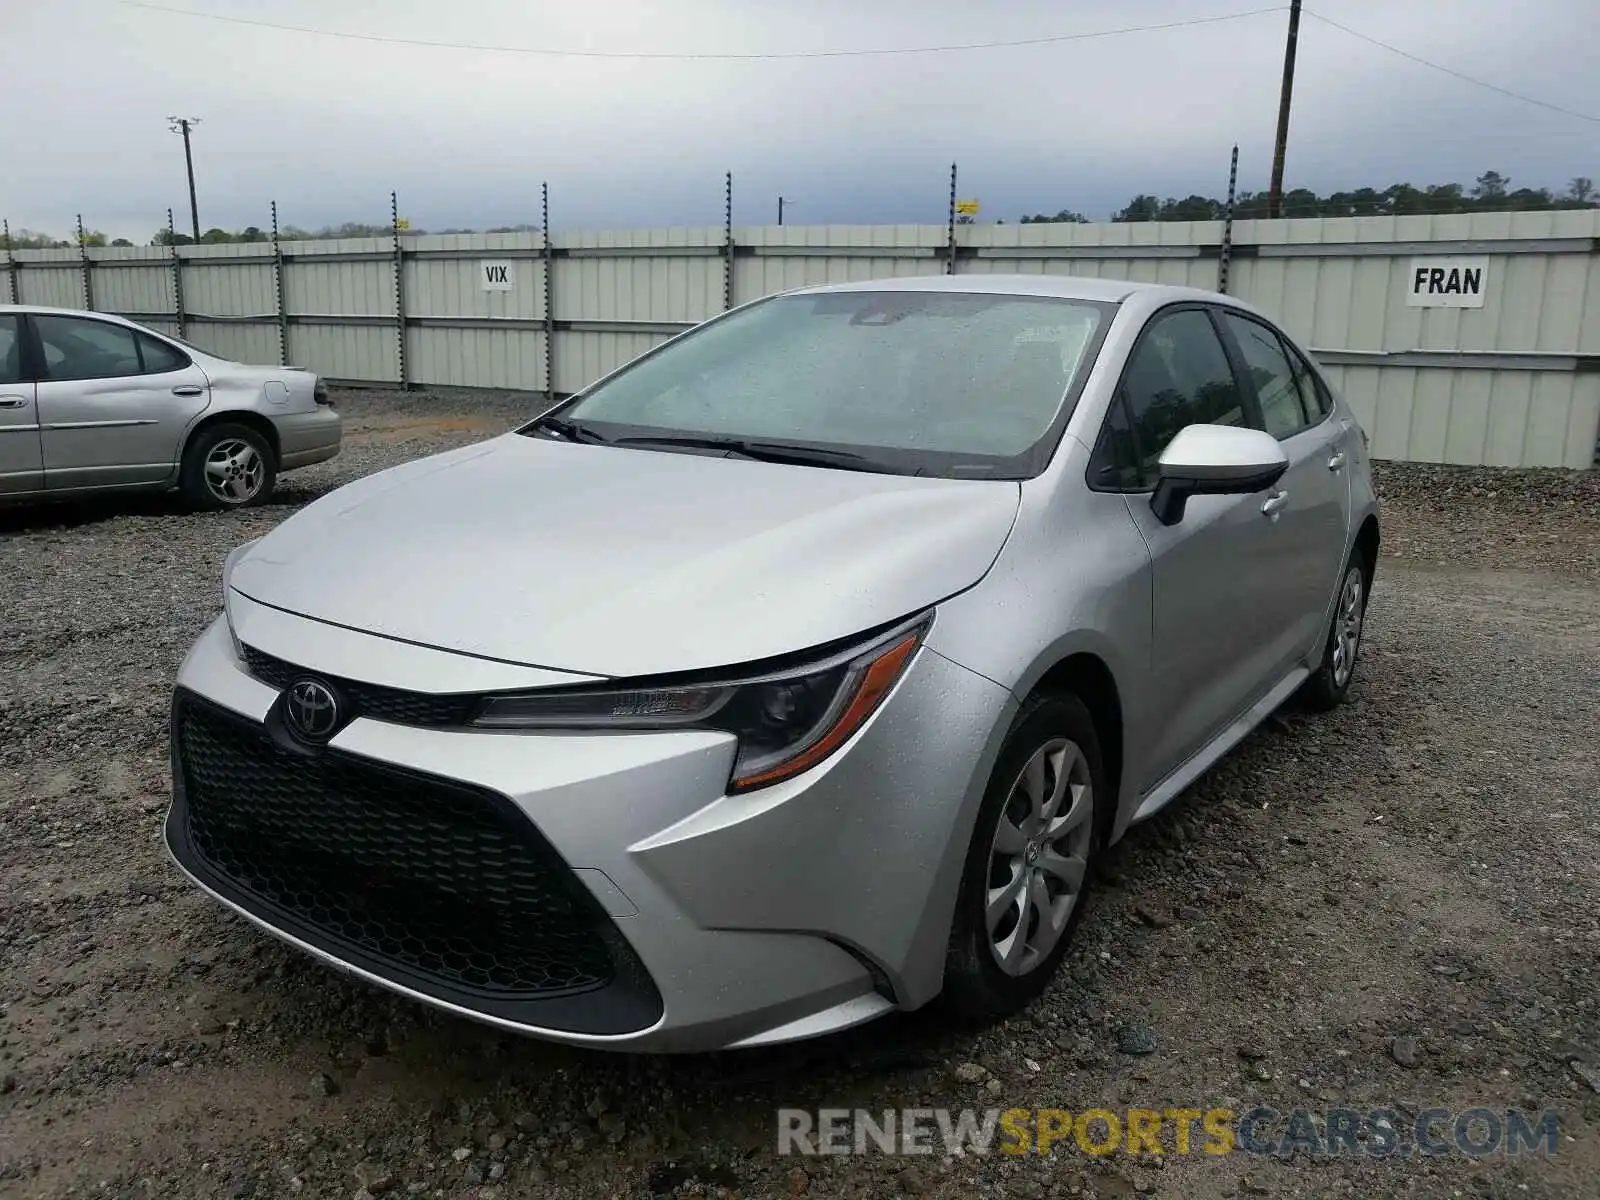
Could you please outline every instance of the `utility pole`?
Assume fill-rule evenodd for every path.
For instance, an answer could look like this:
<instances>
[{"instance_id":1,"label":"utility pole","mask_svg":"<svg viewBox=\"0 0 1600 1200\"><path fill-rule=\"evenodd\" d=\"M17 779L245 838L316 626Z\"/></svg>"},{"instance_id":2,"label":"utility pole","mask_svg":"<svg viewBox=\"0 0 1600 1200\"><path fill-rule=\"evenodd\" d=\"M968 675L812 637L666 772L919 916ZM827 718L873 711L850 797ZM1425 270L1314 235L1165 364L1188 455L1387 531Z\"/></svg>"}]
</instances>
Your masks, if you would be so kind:
<instances>
[{"instance_id":1,"label":"utility pole","mask_svg":"<svg viewBox=\"0 0 1600 1200\"><path fill-rule=\"evenodd\" d=\"M1268 204L1268 218L1278 218L1281 214L1284 167L1299 24L1303 0L1291 0L1277 127Z\"/></svg>"},{"instance_id":2,"label":"utility pole","mask_svg":"<svg viewBox=\"0 0 1600 1200\"><path fill-rule=\"evenodd\" d=\"M786 204L792 204L792 201L786 201L785 197L780 195L777 200L777 225L782 226L784 222L784 213Z\"/></svg>"},{"instance_id":3,"label":"utility pole","mask_svg":"<svg viewBox=\"0 0 1600 1200\"><path fill-rule=\"evenodd\" d=\"M195 181L190 138L192 128L200 123L200 118L169 117L169 127L172 132L180 133L183 138L192 221L193 239L196 245L200 243L200 226L198 216Z\"/></svg>"}]
</instances>

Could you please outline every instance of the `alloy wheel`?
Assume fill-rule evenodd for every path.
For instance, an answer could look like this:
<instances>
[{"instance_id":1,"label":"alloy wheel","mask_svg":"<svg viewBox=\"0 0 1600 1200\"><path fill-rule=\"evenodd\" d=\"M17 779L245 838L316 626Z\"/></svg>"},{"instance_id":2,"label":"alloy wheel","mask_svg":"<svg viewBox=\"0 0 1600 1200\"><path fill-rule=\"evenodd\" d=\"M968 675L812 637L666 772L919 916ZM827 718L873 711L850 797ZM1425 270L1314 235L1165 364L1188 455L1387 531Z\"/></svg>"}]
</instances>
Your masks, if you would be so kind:
<instances>
[{"instance_id":1,"label":"alloy wheel","mask_svg":"<svg viewBox=\"0 0 1600 1200\"><path fill-rule=\"evenodd\" d=\"M1351 566L1345 577L1334 619L1332 666L1333 682L1342 689L1350 680L1359 650L1364 620L1364 576L1359 566Z\"/></svg>"},{"instance_id":2,"label":"alloy wheel","mask_svg":"<svg viewBox=\"0 0 1600 1200\"><path fill-rule=\"evenodd\" d=\"M1082 894L1092 836L1093 793L1089 765L1078 744L1060 736L1041 745L1022 768L1002 807L990 851L984 915L991 950L1000 969L1011 976L1027 975L1049 956L1059 941Z\"/></svg>"},{"instance_id":3,"label":"alloy wheel","mask_svg":"<svg viewBox=\"0 0 1600 1200\"><path fill-rule=\"evenodd\" d=\"M216 499L231 506L243 504L254 498L261 488L265 475L265 466L257 449L242 439L228 438L218 442L207 456L204 475L207 488Z\"/></svg>"}]
</instances>

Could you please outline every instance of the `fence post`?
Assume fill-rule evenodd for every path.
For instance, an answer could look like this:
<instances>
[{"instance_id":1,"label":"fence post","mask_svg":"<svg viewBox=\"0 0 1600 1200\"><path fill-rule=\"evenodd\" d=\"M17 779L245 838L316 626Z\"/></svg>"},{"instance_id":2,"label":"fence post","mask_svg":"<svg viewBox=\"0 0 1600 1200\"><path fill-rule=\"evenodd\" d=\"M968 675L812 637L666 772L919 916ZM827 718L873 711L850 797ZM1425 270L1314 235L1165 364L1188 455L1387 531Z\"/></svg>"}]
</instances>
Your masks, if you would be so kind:
<instances>
[{"instance_id":1,"label":"fence post","mask_svg":"<svg viewBox=\"0 0 1600 1200\"><path fill-rule=\"evenodd\" d=\"M167 215L171 269L175 308L174 315L179 338L187 337L182 285L182 268L177 243L172 209L168 207Z\"/></svg>"},{"instance_id":2,"label":"fence post","mask_svg":"<svg viewBox=\"0 0 1600 1200\"><path fill-rule=\"evenodd\" d=\"M541 183L541 253L543 268L544 349L546 380L546 402L552 406L556 399L553 352L555 329L553 305L553 257L550 228L548 183Z\"/></svg>"},{"instance_id":3,"label":"fence post","mask_svg":"<svg viewBox=\"0 0 1600 1200\"><path fill-rule=\"evenodd\" d=\"M78 214L76 223L78 244L80 255L84 309L91 311L95 309L92 285L92 261L88 255L83 224L81 214Z\"/></svg>"},{"instance_id":4,"label":"fence post","mask_svg":"<svg viewBox=\"0 0 1600 1200\"><path fill-rule=\"evenodd\" d=\"M732 228L732 175L729 171L725 177L724 250L724 311L733 308L734 288L734 240Z\"/></svg>"},{"instance_id":5,"label":"fence post","mask_svg":"<svg viewBox=\"0 0 1600 1200\"><path fill-rule=\"evenodd\" d=\"M274 199L270 202L271 220L271 235L274 272L274 285L280 359L280 365L288 366L288 327L284 272L284 261L282 253L276 204Z\"/></svg>"},{"instance_id":6,"label":"fence post","mask_svg":"<svg viewBox=\"0 0 1600 1200\"><path fill-rule=\"evenodd\" d=\"M406 352L406 323L403 278L403 254L396 192L391 191L391 228L393 239L393 263L395 306L395 318L399 380L399 386L404 390L410 388Z\"/></svg>"},{"instance_id":7,"label":"fence post","mask_svg":"<svg viewBox=\"0 0 1600 1200\"><path fill-rule=\"evenodd\" d=\"M19 265L14 256L8 218L3 223L3 236L5 244L7 263L7 271L10 293L10 304L21 304Z\"/></svg>"},{"instance_id":8,"label":"fence post","mask_svg":"<svg viewBox=\"0 0 1600 1200\"><path fill-rule=\"evenodd\" d=\"M957 186L957 164L952 163L950 178L947 219L947 255L945 273L952 275L956 272L956 208Z\"/></svg>"},{"instance_id":9,"label":"fence post","mask_svg":"<svg viewBox=\"0 0 1600 1200\"><path fill-rule=\"evenodd\" d=\"M1218 292L1226 295L1228 289L1237 177L1238 156L1239 152L1237 143L1232 150L1222 243L1220 251Z\"/></svg>"}]
</instances>

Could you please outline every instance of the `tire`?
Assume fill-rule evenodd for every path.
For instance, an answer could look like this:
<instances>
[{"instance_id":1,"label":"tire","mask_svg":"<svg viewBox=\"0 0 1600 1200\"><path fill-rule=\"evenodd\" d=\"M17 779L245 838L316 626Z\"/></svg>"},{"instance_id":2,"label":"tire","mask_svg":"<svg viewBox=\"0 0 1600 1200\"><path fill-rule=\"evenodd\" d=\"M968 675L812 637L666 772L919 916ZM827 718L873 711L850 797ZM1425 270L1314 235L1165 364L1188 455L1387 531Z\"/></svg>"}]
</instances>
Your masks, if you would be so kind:
<instances>
[{"instance_id":1,"label":"tire","mask_svg":"<svg viewBox=\"0 0 1600 1200\"><path fill-rule=\"evenodd\" d=\"M1344 702L1352 684L1364 633L1364 625L1373 567L1357 549L1347 562L1321 660L1318 667L1302 686L1300 696L1302 706L1312 712L1329 712Z\"/></svg>"},{"instance_id":2,"label":"tire","mask_svg":"<svg viewBox=\"0 0 1600 1200\"><path fill-rule=\"evenodd\" d=\"M270 495L275 482L277 467L276 457L266 439L251 426L235 423L220 423L205 428L192 438L184 453L179 480L180 492L189 507L200 510L219 510L248 507L260 504ZM220 479L216 468L220 468L227 474Z\"/></svg>"},{"instance_id":3,"label":"tire","mask_svg":"<svg viewBox=\"0 0 1600 1200\"><path fill-rule=\"evenodd\" d=\"M1018 713L1002 747L977 817L958 895L948 950L942 1000L955 1015L981 1021L997 1020L1022 1010L1051 983L1081 918L1104 833L1102 819L1111 806L1096 728L1084 703L1069 693L1040 693L1029 698ZM1039 838L1029 795L1029 768L1043 756L1043 790L1046 818L1059 763L1074 801L1067 810L1078 815L1046 839ZM1053 916L1064 917L1052 944L1039 934L1044 924L1030 898L1035 881L1045 882ZM1047 864L1064 859L1075 864L1076 890ZM1017 892L1016 902L997 904L998 918L992 928L988 919L990 897L1004 901L1008 892ZM1014 849L1001 846L1003 817ZM1057 800L1054 819L1043 826L1044 833L1063 817ZM1053 845L1056 856L1040 852L1041 843Z\"/></svg>"}]
</instances>

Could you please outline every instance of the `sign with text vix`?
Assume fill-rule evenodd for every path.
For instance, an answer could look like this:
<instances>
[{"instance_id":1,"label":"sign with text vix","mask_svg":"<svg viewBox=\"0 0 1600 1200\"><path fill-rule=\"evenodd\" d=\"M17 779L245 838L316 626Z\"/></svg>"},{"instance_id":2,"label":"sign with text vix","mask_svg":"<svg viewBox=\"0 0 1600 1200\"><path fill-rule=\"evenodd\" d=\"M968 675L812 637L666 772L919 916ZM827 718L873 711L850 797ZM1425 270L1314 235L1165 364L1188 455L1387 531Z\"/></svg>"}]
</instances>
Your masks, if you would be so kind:
<instances>
[{"instance_id":1,"label":"sign with text vix","mask_svg":"<svg viewBox=\"0 0 1600 1200\"><path fill-rule=\"evenodd\" d=\"M506 260L479 261L479 280L481 289L485 291L513 291L515 286L514 262Z\"/></svg>"},{"instance_id":2,"label":"sign with text vix","mask_svg":"<svg viewBox=\"0 0 1600 1200\"><path fill-rule=\"evenodd\" d=\"M1411 258L1407 278L1408 289L1407 304L1412 307L1479 308L1484 307L1489 265L1488 257L1430 257Z\"/></svg>"}]
</instances>

